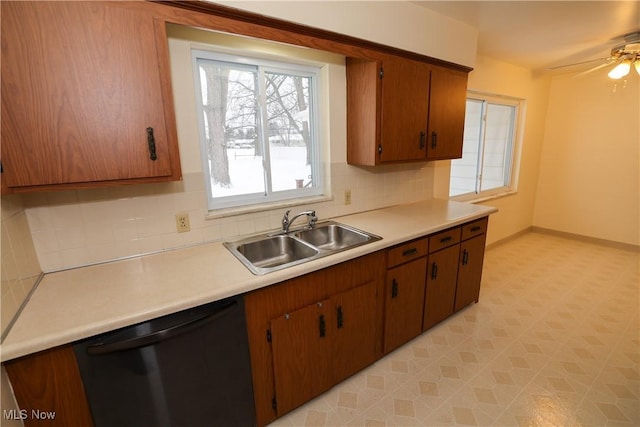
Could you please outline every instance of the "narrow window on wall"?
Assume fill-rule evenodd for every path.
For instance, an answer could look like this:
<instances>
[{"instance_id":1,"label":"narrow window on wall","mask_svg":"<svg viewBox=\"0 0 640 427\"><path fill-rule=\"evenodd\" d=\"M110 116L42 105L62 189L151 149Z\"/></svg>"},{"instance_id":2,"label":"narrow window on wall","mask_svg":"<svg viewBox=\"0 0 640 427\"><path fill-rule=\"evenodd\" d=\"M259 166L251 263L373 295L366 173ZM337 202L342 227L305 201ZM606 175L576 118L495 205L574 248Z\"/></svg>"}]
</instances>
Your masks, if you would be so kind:
<instances>
[{"instance_id":1,"label":"narrow window on wall","mask_svg":"<svg viewBox=\"0 0 640 427\"><path fill-rule=\"evenodd\" d=\"M194 50L192 54L194 66L197 104L204 172L208 191L210 210L315 196L323 193L317 130L318 126L317 100L319 68Z\"/></svg>"},{"instance_id":2,"label":"narrow window on wall","mask_svg":"<svg viewBox=\"0 0 640 427\"><path fill-rule=\"evenodd\" d=\"M516 132L520 100L508 98L483 96L473 93L467 97L462 158L453 160L451 164L450 187L449 196L461 200L471 200L513 191L513 174Z\"/></svg>"}]
</instances>

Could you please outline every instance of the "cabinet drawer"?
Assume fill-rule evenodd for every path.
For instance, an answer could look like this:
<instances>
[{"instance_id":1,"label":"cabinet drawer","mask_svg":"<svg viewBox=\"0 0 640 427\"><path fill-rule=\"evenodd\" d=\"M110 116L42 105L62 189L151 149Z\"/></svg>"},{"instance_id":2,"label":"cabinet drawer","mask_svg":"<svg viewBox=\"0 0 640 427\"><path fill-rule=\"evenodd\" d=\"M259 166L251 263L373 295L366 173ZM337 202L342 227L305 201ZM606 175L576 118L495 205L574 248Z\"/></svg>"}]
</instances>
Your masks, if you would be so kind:
<instances>
[{"instance_id":1,"label":"cabinet drawer","mask_svg":"<svg viewBox=\"0 0 640 427\"><path fill-rule=\"evenodd\" d=\"M473 237L486 233L488 221L488 217L487 217L471 222L462 226L462 240L466 240Z\"/></svg>"},{"instance_id":2,"label":"cabinet drawer","mask_svg":"<svg viewBox=\"0 0 640 427\"><path fill-rule=\"evenodd\" d=\"M427 255L427 250L428 240L424 238L406 243L395 247L388 250L387 268L390 268L403 263Z\"/></svg>"},{"instance_id":3,"label":"cabinet drawer","mask_svg":"<svg viewBox=\"0 0 640 427\"><path fill-rule=\"evenodd\" d=\"M454 227L456 228L449 229L430 236L429 239L429 254L439 250L450 246L459 243L461 239L461 227Z\"/></svg>"}]
</instances>

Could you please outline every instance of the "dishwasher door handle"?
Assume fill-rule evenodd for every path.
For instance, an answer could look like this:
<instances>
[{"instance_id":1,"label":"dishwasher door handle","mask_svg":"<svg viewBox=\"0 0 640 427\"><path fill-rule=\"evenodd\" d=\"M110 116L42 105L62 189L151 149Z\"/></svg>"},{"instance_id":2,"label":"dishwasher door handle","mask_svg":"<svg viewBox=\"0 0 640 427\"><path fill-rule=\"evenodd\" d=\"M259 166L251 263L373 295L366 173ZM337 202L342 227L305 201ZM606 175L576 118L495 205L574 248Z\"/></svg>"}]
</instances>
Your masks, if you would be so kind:
<instances>
[{"instance_id":1,"label":"dishwasher door handle","mask_svg":"<svg viewBox=\"0 0 640 427\"><path fill-rule=\"evenodd\" d=\"M157 343L170 338L198 328L209 322L219 318L227 314L238 304L236 300L231 300L211 314L157 331L143 336L131 338L120 341L101 343L89 346L86 350L89 355L100 355L133 349Z\"/></svg>"}]
</instances>

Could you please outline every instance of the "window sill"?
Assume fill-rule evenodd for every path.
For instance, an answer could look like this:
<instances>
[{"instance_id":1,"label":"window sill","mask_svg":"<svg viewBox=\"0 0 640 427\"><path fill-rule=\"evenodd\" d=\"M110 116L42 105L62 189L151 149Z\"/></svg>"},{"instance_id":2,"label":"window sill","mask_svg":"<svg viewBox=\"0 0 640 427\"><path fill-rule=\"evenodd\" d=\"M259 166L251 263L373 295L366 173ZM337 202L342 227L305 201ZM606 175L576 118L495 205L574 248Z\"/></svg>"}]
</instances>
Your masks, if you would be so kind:
<instances>
[{"instance_id":1,"label":"window sill","mask_svg":"<svg viewBox=\"0 0 640 427\"><path fill-rule=\"evenodd\" d=\"M320 195L306 198L294 199L269 203L220 209L208 211L208 212L205 216L205 220L210 220L247 214L297 206L313 203L332 201L333 197L325 195Z\"/></svg>"},{"instance_id":2,"label":"window sill","mask_svg":"<svg viewBox=\"0 0 640 427\"><path fill-rule=\"evenodd\" d=\"M488 195L481 195L476 197L464 196L460 196L450 197L450 200L469 203L480 203L492 200L506 197L516 195L518 191L514 190L515 191L507 191L499 193Z\"/></svg>"}]
</instances>

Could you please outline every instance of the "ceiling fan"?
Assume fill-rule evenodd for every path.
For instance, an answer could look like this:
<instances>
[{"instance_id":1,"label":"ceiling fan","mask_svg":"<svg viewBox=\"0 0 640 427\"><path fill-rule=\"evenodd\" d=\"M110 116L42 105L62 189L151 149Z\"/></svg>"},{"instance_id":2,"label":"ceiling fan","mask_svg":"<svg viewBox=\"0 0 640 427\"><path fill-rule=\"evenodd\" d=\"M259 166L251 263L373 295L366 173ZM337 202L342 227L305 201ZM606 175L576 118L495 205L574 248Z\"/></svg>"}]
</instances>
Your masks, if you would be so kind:
<instances>
[{"instance_id":1,"label":"ceiling fan","mask_svg":"<svg viewBox=\"0 0 640 427\"><path fill-rule=\"evenodd\" d=\"M640 31L623 36L624 42L613 47L610 56L576 63L549 68L552 69L557 69L599 61L603 63L580 73L575 76L581 76L614 64L614 66L608 73L609 78L616 80L620 79L628 75L632 65L640 76Z\"/></svg>"}]
</instances>

